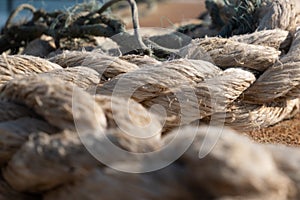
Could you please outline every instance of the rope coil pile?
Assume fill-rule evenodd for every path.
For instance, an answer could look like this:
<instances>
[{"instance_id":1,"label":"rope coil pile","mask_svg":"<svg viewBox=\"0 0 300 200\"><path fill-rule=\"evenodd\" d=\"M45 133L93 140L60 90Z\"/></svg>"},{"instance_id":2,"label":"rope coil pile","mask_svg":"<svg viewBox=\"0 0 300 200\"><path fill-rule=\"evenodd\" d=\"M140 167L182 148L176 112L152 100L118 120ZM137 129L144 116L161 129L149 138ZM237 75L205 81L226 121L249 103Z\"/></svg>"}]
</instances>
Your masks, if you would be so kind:
<instances>
[{"instance_id":1,"label":"rope coil pile","mask_svg":"<svg viewBox=\"0 0 300 200\"><path fill-rule=\"evenodd\" d=\"M295 22L296 16L292 1L277 1L264 1L275 12L266 12L266 16L260 18L258 31L249 34L232 36L228 38L210 37L192 40L190 44L175 51L182 58L170 60L159 60L146 55L129 55L113 56L97 51L65 51L47 59L26 55L0 55L0 163L2 172L0 178L0 199L91 199L159 199L241 199L300 199L299 149L281 145L259 144L237 133L248 130L255 131L275 124L296 115L300 108L300 41L300 29L291 30L291 24ZM119 172L98 161L82 141L89 141L91 146L104 152L104 159L112 160L115 166L138 166L142 169L146 169L146 158L132 159L122 155L117 155L105 148L105 137L121 150L140 154L158 151L174 142L172 148L160 157L164 161L175 151L184 148L190 139L194 141L181 157L163 169L145 174L130 174ZM199 160L199 148L210 149L215 138L219 138L212 151L205 157ZM288 13L289 19L283 24L281 15L285 16L287 11L278 16L275 9L290 9L294 10ZM281 20L275 24L264 20L271 15L276 17L271 20ZM222 130L221 124L231 128L225 128L222 135L217 134ZM289 145L300 145L299 140ZM289 6L279 8L282 2ZM285 143L274 139L274 143Z\"/></svg>"}]
</instances>

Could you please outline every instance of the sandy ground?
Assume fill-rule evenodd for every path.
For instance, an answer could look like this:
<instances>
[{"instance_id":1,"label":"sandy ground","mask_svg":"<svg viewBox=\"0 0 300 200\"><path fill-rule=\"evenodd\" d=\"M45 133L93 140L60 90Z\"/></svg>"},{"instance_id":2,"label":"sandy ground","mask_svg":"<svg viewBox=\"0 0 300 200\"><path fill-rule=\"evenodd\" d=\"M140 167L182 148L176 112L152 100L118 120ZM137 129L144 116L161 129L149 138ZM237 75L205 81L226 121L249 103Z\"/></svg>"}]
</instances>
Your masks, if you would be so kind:
<instances>
[{"instance_id":1,"label":"sandy ground","mask_svg":"<svg viewBox=\"0 0 300 200\"><path fill-rule=\"evenodd\" d=\"M291 119L285 120L275 125L270 127L252 131L247 133L245 134L249 135L256 141L264 143L278 143L287 145L296 146L300 147L300 114L299 112L296 116Z\"/></svg>"},{"instance_id":2,"label":"sandy ground","mask_svg":"<svg viewBox=\"0 0 300 200\"><path fill-rule=\"evenodd\" d=\"M164 1L160 3L155 5L151 10L144 5L139 5L140 23L141 27L164 27L162 28L170 27L177 23L181 23L195 19L204 11L205 11L205 7L204 0L171 0L167 1ZM130 12L129 8L127 8L115 14L122 16L122 18L126 23L128 28L132 28L131 18L129 18Z\"/></svg>"},{"instance_id":3,"label":"sandy ground","mask_svg":"<svg viewBox=\"0 0 300 200\"><path fill-rule=\"evenodd\" d=\"M205 10L204 1L198 1L189 1L185 2L181 1L169 1L162 3L153 10L153 12L144 17L141 18L140 22L141 26L148 27L154 26L155 27L167 27L171 26L175 23L179 23L187 21L191 19L195 19L196 18Z\"/></svg>"}]
</instances>

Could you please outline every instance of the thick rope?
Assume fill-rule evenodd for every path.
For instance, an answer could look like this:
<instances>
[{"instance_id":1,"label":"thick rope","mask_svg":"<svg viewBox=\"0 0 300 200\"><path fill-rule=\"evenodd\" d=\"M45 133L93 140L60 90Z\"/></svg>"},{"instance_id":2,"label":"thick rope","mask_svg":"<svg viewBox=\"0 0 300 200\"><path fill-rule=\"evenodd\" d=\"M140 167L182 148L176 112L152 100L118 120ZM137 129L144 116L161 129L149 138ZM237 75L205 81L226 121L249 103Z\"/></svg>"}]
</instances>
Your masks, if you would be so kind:
<instances>
[{"instance_id":1,"label":"thick rope","mask_svg":"<svg viewBox=\"0 0 300 200\"><path fill-rule=\"evenodd\" d=\"M116 199L120 198L169 199L176 198L187 199L235 197L240 196L258 199L300 199L299 158L299 149L275 145L257 144L231 130L226 130L220 135L222 128L202 126L198 128L192 125L200 123L224 124L240 131L259 129L273 125L296 114L299 110L300 88L299 29L293 35L286 31L293 21L292 12L284 24L272 24L271 28L280 28L284 30L263 30L246 35L236 36L227 39L215 37L194 40L190 45L178 51L183 58L165 61L159 61L146 56L125 56L115 57L95 52L71 52L66 51L47 60L31 56L19 55L0 55L0 106L1 110L0 125L0 163L2 170L0 180L0 198L13 199L84 199L88 197L92 199ZM154 152L167 145L177 136L178 128L184 128L169 153L175 151L191 139L195 139L190 148L183 154L181 158L162 170L146 174L127 174L115 171L97 161L83 145L82 140L87 139L93 147L101 148L107 158L117 157L121 160L113 164L131 166L143 163L142 159L134 160L114 154L103 148L105 142L99 133L103 133L116 147L134 153ZM204 159L199 159L199 148L204 145L203 149L210 149L211 142L218 139L214 149ZM261 1L274 8L282 9L285 17L284 8L278 8L281 1ZM287 143L271 137L261 138L262 142ZM263 22L263 17L258 25L269 26ZM266 12L276 18L277 14ZM132 89L132 94L123 89ZM172 154L165 153L163 159Z\"/></svg>"},{"instance_id":2,"label":"thick rope","mask_svg":"<svg viewBox=\"0 0 300 200\"><path fill-rule=\"evenodd\" d=\"M74 97L73 88L80 87L88 91L89 86L97 86L107 67L102 67L102 76L98 71L94 71L95 67L91 63L85 67L75 67L77 61L79 66L88 61L77 56L93 58L104 63L108 63L108 69L116 72L110 75L110 79L103 79L96 92L102 94L111 92L115 84L122 78L126 78L127 83L145 86L135 91L132 97L146 107L157 104L161 105L166 109L168 116L164 131L172 129L180 124L181 119L176 117L180 111L180 104L176 100L173 92L179 91L187 86L195 89L196 100L193 104L201 107L199 115L188 116L187 124L198 119L205 119L211 116L215 119L221 114L222 108L226 108L225 124L238 128L254 128L267 126L276 123L294 112L294 108L299 105L298 99L290 100L281 95L281 103L267 104L248 104L244 102L244 92L255 84L256 78L250 71L236 68L230 68L223 71L215 65L205 61L184 59L164 62L155 64L150 60L151 65L147 67L140 67L130 63L130 58L123 60L106 56L92 56L96 53L65 52L63 56L67 59L57 59L60 55L50 60L58 60L62 66L64 60L71 68L62 69L56 68L50 68L46 74L41 71L39 75L30 75L26 77L14 78L1 87L1 102L9 104L17 104L34 111L31 129L27 130L20 125L29 123L26 118L19 118L12 122L6 121L1 124L7 135L4 139L6 147L1 153L1 163L8 164L3 173L5 179L16 191L43 193L59 186L66 185L46 194L47 198L62 198L70 186L76 195L80 190L76 188L77 183L86 190L95 181L100 183L102 179L95 178L90 182L89 173L96 173L93 177L98 177L97 173L105 174L105 168L99 167L97 162L85 149L74 132L74 119L81 121L83 126L89 130L94 130L98 125L93 117L95 113L109 137L115 137L115 144L130 151L143 151L147 145L147 149L156 149L163 145L160 137L151 139L144 144L129 137L121 139L123 135L112 120L114 119L108 106L112 100L108 97L100 96L96 98L96 104L92 96L82 90L78 90L78 99ZM284 183L288 189L281 188L281 195L297 195L291 192L297 183L290 175L282 175L285 169L281 172L272 171L273 174L278 174L277 183ZM12 63L15 58L27 58L26 63L30 67L35 65L35 57L17 56L7 56L3 66L8 62ZM120 69L120 62L127 66L136 66L131 71L123 72L114 69ZM75 101L80 112L84 111L84 115L75 115L70 106ZM180 191L184 198L194 195L181 186ZM19 74L15 69L25 65L17 61L14 65L10 64L9 68ZM123 118L122 106L117 109L124 124L128 124L128 118ZM259 176L251 174L266 184L274 184L274 180L270 181ZM222 100L211 106L212 94ZM109 180L116 181L123 177L117 173L116 176L108 176ZM176 174L179 179L176 164L174 164L175 169L168 172ZM29 166L46 166L41 171ZM98 189L92 194L106 196L98 191L103 191ZM199 166L191 163L187 166L193 167ZM69 186L68 183L75 181L75 185ZM144 111L146 117L148 112L138 104ZM155 127L161 129L159 121ZM73 63L71 58L75 55L76 59ZM21 131L9 127L19 127ZM67 174L67 170L72 169L76 169ZM195 178L192 182L203 180ZM139 110L137 119L141 119ZM263 195L258 188L258 195ZM49 128L45 128L44 124L48 124ZM150 119L160 119L154 116ZM28 115L24 109L24 116ZM50 175L45 177L44 172ZM167 197L172 194L163 194ZM40 59L47 64L48 61ZM125 104L120 101L120 106ZM126 179L130 182L129 175ZM269 196L273 191L268 191ZM22 134L22 140L18 137ZM144 180L143 176L138 177ZM278 195L275 189L274 194ZM134 59L134 63L139 63ZM165 187L170 187L169 183ZM57 147L58 143L61 147Z\"/></svg>"}]
</instances>

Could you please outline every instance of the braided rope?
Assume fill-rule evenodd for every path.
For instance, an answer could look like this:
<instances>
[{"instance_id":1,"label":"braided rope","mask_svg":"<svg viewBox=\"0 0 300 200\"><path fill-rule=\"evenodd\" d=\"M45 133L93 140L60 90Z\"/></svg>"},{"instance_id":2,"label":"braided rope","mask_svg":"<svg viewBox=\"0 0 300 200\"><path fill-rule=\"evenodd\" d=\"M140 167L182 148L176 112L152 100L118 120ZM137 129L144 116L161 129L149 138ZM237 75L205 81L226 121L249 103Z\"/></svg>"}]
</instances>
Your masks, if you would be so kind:
<instances>
[{"instance_id":1,"label":"braided rope","mask_svg":"<svg viewBox=\"0 0 300 200\"><path fill-rule=\"evenodd\" d=\"M55 62L62 66L72 68L44 74L48 76L58 76L83 88L91 88L100 82L103 87L98 87L96 93L111 95L120 78L131 87L146 86L136 90L132 98L141 103L148 108L156 104L162 105L170 114L177 115L180 111L180 105L174 101L174 91L182 89L181 86L188 84L196 93L199 102L193 102L200 106L201 114L192 118L195 120L210 116L216 112L215 107L208 108L213 98L211 94L214 89L219 91L214 98L221 99L220 105L225 109L228 116L236 116L225 121L234 126L234 120L239 121L238 117L240 113L249 112L248 122L244 121L244 126L248 128L269 126L282 120L289 114L286 110L293 110L297 105L296 101L291 100L299 98L298 87L298 74L299 65L297 61L298 42L300 34L296 33L289 52L285 55L279 57L279 53L274 47L268 47L270 45L279 48L281 43L285 42L288 36L285 31L278 31L286 36L278 38L281 42L268 42L263 46L262 41L269 41L262 36L269 38L270 31L260 31L240 38L236 35L233 39L209 38L198 40L181 51L183 56L201 59L205 55L209 55L213 61L217 61L216 65L204 61L185 59L162 62L153 62L151 59L148 67L140 67L130 63L130 57L124 60L91 52L66 52L50 59L50 61ZM265 114L265 119L254 119L251 111L259 108L263 108L264 112L278 110L272 115L275 119L271 120ZM6 56L6 59L2 59L3 67L8 66L7 62L13 63L20 58L28 58L28 56ZM14 70L20 68L35 72L36 70L21 63L15 63L13 70L14 74L24 73ZM84 66L97 71L90 71L73 66ZM193 57L197 49L203 56ZM272 105L273 100L278 101L278 106ZM230 68L231 66L244 67L244 69ZM257 73L263 74L256 80ZM32 57L31 61L36 63L36 58ZM46 67L45 71L54 69ZM220 67L229 69L222 71ZM284 108L284 112L276 107ZM168 106L172 100L172 107ZM258 34L260 41L256 40ZM247 104L256 105L251 109L251 105ZM78 78L72 78L76 74ZM4 72L5 78L8 73ZM244 60L236 59L240 57Z\"/></svg>"},{"instance_id":2,"label":"braided rope","mask_svg":"<svg viewBox=\"0 0 300 200\"><path fill-rule=\"evenodd\" d=\"M299 111L300 77L299 45L300 29L291 36L285 29L263 30L246 35L236 36L227 39L215 37L195 40L188 46L178 52L184 58L166 61L158 61L147 56L125 56L115 57L93 52L78 52L66 51L47 60L31 56L19 55L0 55L0 163L2 171L0 179L0 199L38 199L42 197L47 200L57 199L117 199L121 197L125 199L139 198L152 199L188 199L233 197L242 196L257 199L300 199L299 158L299 149L254 143L246 138L227 128L220 137L221 128L202 126L198 128L194 125L198 123L221 122L240 131L258 129L270 126L294 115ZM174 141L174 146L162 156L162 161L166 160L176 149L184 148L190 139L195 139L189 148L178 161L159 171L148 174L128 174L117 172L97 161L83 144L84 139L89 141L91 146L102 150L107 158L118 157L117 166L134 166L142 163L148 158L133 160L123 155L117 155L107 150L99 132L103 133L116 146L123 150L136 153L155 152ZM203 143L203 149L211 149L211 143L216 137L220 139L213 150L204 159L197 159L199 148ZM121 83L121 88L134 89L130 92L118 89ZM183 133L176 139L179 129ZM272 5L279 5L277 0ZM148 168L145 164L140 168Z\"/></svg>"}]
</instances>

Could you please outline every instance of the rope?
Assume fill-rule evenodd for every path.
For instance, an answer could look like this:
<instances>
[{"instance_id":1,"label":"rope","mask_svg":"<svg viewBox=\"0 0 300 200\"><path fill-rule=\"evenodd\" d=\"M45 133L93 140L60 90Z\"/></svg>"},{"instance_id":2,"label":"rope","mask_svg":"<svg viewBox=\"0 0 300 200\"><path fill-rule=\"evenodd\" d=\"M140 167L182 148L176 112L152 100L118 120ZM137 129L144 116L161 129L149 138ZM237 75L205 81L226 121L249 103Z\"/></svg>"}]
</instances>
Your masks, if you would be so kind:
<instances>
[{"instance_id":1,"label":"rope","mask_svg":"<svg viewBox=\"0 0 300 200\"><path fill-rule=\"evenodd\" d=\"M148 56L124 55L116 57L97 52L65 51L48 59L44 59L25 55L0 55L0 165L2 170L0 180L0 198L13 199L84 199L88 197L92 199L134 199L170 199L174 198L187 199L235 197L240 196L256 199L276 198L281 199L300 199L300 181L298 176L299 164L299 149L281 146L277 143L300 145L299 141L295 144L286 140L282 141L275 137L261 138L261 142L272 142L278 145L258 144L232 130L236 129L241 133L247 131L250 136L255 130L274 125L298 113L300 102L300 70L299 52L300 28L293 33L287 26L294 19L288 19L286 23L275 27L283 29L262 30L245 35L239 35L227 38L211 37L193 40L189 45L176 51L181 59L165 60L160 61ZM147 170L151 167L157 167L150 157L159 151L164 151L157 161L166 164L162 170L145 174L132 174L119 172L110 168L110 164L118 168ZM267 4L276 8L282 1L261 1L260 10ZM95 157L91 149L95 149L102 153L101 164ZM170 163L166 163L180 148L185 150ZM105 138L118 149L117 153L108 147ZM292 7L293 3L285 0L283 4ZM136 157L129 157L125 152L132 152ZM217 127L224 124L232 129Z\"/></svg>"}]
</instances>

